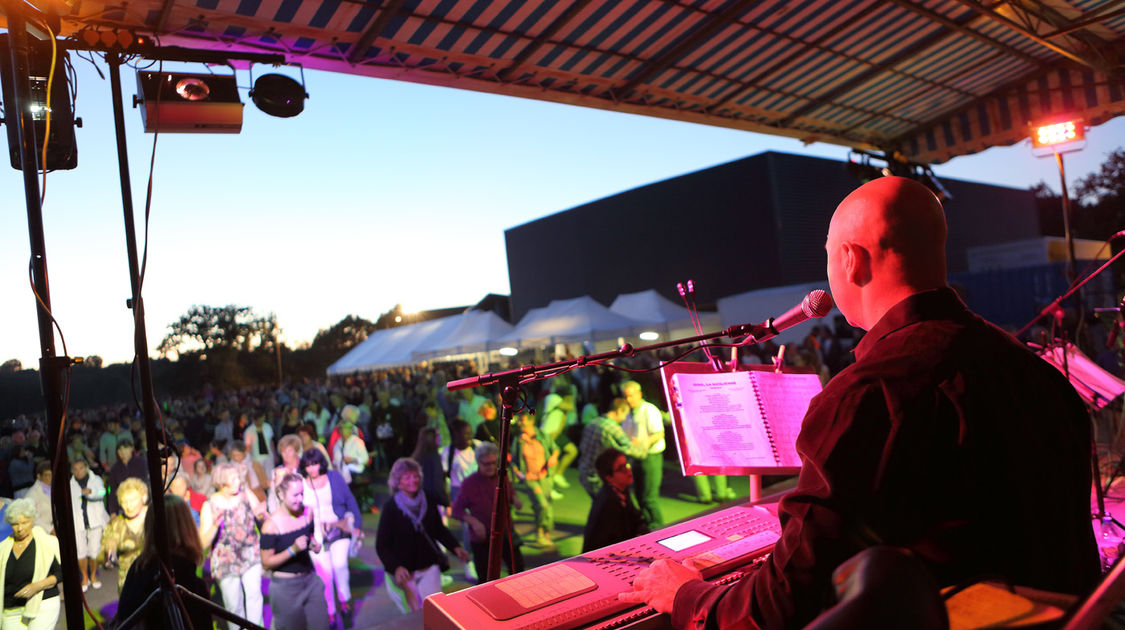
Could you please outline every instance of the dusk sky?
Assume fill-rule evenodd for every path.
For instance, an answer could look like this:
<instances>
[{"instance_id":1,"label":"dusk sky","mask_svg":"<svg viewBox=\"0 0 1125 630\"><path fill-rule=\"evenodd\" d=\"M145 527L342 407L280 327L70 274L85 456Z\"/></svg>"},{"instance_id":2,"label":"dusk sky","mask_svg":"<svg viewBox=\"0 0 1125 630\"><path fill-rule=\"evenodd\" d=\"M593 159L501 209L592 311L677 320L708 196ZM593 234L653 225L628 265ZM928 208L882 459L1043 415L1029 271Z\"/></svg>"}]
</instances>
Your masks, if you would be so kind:
<instances>
[{"instance_id":1,"label":"dusk sky","mask_svg":"<svg viewBox=\"0 0 1125 630\"><path fill-rule=\"evenodd\" d=\"M148 337L154 349L171 323L194 304L252 306L258 313L276 312L287 344L298 345L350 313L373 319L399 302L408 310L473 304L487 293L509 292L503 232L507 228L637 186L769 150L846 159L848 148L823 144L803 146L798 141L726 129L387 80L306 72L309 100L302 115L291 119L272 118L257 110L242 91L246 105L241 135L161 134L157 143L145 291ZM71 356L101 355L108 363L132 358L131 314L124 305L130 293L109 86L86 61L74 58L78 72L79 168L48 175L44 213L51 300ZM0 362L14 357L34 368L40 355L34 300L28 281L29 244L21 174L6 167L1 185L6 197L0 217ZM935 169L938 175L1022 188L1043 180L1057 190L1060 182L1054 160L1034 158L1027 143L958 158ZM143 133L139 112L130 105L136 86L135 71L122 71L135 211L141 227L153 136ZM1090 130L1087 149L1066 156L1069 182L1095 170L1125 138L1125 123L1121 118ZM246 71L237 72L240 86L250 83ZM199 71L199 67L168 66L164 69Z\"/></svg>"}]
</instances>

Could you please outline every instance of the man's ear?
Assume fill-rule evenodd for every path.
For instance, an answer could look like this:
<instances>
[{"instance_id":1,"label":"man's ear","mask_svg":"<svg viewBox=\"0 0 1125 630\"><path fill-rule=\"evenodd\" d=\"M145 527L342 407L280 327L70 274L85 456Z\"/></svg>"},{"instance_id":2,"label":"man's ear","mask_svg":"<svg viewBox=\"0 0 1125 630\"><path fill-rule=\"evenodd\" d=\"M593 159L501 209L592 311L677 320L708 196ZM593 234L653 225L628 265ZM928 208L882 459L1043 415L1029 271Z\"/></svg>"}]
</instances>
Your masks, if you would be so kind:
<instances>
[{"instance_id":1,"label":"man's ear","mask_svg":"<svg viewBox=\"0 0 1125 630\"><path fill-rule=\"evenodd\" d=\"M842 244L844 252L844 268L847 280L854 285L862 287L871 282L872 268L872 261L870 253L864 246L849 241Z\"/></svg>"}]
</instances>

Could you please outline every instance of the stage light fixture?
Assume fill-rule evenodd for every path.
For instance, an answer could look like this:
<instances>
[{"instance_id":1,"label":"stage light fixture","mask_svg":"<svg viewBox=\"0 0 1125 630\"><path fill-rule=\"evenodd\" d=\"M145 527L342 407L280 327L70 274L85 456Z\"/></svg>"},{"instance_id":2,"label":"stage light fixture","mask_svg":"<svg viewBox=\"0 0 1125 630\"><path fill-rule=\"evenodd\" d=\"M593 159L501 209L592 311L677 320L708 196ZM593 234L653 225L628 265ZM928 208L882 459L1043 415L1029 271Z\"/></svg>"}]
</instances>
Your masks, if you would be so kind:
<instances>
[{"instance_id":1,"label":"stage light fixture","mask_svg":"<svg viewBox=\"0 0 1125 630\"><path fill-rule=\"evenodd\" d=\"M279 74L265 74L256 79L249 93L251 99L260 110L269 115L284 118L296 116L303 111L304 101L308 96L303 85L290 77Z\"/></svg>"},{"instance_id":2,"label":"stage light fixture","mask_svg":"<svg viewBox=\"0 0 1125 630\"><path fill-rule=\"evenodd\" d=\"M141 106L142 121L146 132L205 133L240 133L242 124L243 105L239 98L237 83L234 75L142 72L137 73L138 95L133 104Z\"/></svg>"},{"instance_id":3,"label":"stage light fixture","mask_svg":"<svg viewBox=\"0 0 1125 630\"><path fill-rule=\"evenodd\" d=\"M75 120L72 109L66 70L70 63L68 52L58 47L53 80L51 84L50 115L51 119L50 136L47 140L47 157L46 170L67 170L77 168L77 150L74 126L80 126L80 121ZM46 131L48 77L51 73L52 46L50 42L29 37L28 54L28 75L30 91L30 102L23 104L31 111L36 140L36 161L41 158ZM0 80L2 84L2 97L5 105L15 103L14 77L9 59L10 34L0 34ZM15 123L6 125L9 144L10 164L14 169L21 170L20 141ZM7 116L15 116L16 112L14 108L7 110Z\"/></svg>"},{"instance_id":4,"label":"stage light fixture","mask_svg":"<svg viewBox=\"0 0 1125 630\"><path fill-rule=\"evenodd\" d=\"M644 331L639 334L639 339L647 341L654 341L659 339L659 333L652 331Z\"/></svg>"},{"instance_id":5,"label":"stage light fixture","mask_svg":"<svg viewBox=\"0 0 1125 630\"><path fill-rule=\"evenodd\" d=\"M515 356L518 354L518 350L513 347L502 347L498 351L500 355L508 357Z\"/></svg>"},{"instance_id":6,"label":"stage light fixture","mask_svg":"<svg viewBox=\"0 0 1125 630\"><path fill-rule=\"evenodd\" d=\"M1037 156L1044 157L1058 153L1062 153L1079 150L1085 146L1085 125L1081 119L1042 123L1031 126L1030 135L1033 153Z\"/></svg>"}]
</instances>

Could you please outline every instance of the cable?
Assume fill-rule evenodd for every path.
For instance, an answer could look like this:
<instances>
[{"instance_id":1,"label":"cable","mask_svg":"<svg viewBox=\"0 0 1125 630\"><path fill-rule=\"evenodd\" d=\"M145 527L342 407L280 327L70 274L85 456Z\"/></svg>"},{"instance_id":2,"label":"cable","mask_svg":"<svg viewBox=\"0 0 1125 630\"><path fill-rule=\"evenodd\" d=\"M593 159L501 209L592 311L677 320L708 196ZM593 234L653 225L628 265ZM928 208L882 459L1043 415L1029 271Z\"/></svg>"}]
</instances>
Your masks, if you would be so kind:
<instances>
[{"instance_id":1,"label":"cable","mask_svg":"<svg viewBox=\"0 0 1125 630\"><path fill-rule=\"evenodd\" d=\"M47 187L47 153L50 142L50 134L52 117L51 112L51 103L54 78L58 55L57 44L54 33L46 23L36 23L48 32L51 45L51 61L47 81L47 89L45 103L45 129L41 154L40 166L42 171L42 179L40 195L40 207L44 205Z\"/></svg>"}]
</instances>

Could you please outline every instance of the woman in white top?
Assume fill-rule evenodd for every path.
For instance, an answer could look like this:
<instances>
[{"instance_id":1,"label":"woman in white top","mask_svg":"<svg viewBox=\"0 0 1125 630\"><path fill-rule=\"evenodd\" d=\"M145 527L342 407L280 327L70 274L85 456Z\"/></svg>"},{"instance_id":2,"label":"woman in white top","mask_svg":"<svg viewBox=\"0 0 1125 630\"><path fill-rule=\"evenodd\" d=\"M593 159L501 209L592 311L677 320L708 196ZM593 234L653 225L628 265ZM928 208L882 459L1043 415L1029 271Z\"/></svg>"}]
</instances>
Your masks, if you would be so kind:
<instances>
[{"instance_id":1,"label":"woman in white top","mask_svg":"<svg viewBox=\"0 0 1125 630\"><path fill-rule=\"evenodd\" d=\"M72 462L72 477L70 481L70 489L79 566L82 578L82 591L86 591L91 584L96 590L102 586L97 575L97 558L101 549L101 541L103 529L109 522L109 516L105 506L106 489L100 477L90 473L87 461L80 457Z\"/></svg>"}]
</instances>

